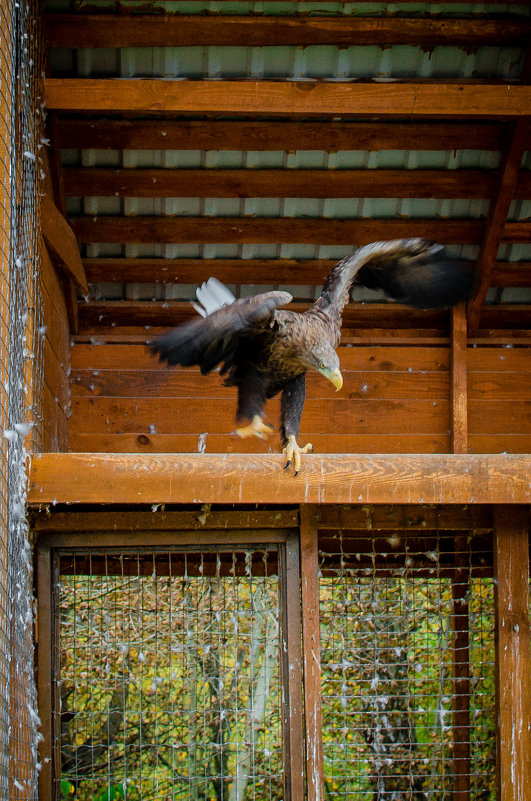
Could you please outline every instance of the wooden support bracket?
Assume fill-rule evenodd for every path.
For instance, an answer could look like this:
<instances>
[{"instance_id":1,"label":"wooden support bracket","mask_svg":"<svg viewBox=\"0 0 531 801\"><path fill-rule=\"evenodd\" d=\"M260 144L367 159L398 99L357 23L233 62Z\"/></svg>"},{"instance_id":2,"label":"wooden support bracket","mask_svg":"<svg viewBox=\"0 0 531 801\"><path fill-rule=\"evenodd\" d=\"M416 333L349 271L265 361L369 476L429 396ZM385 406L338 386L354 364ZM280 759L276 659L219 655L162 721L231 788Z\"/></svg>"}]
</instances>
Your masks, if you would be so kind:
<instances>
[{"instance_id":1,"label":"wooden support bracket","mask_svg":"<svg viewBox=\"0 0 531 801\"><path fill-rule=\"evenodd\" d=\"M80 255L75 235L71 228L54 203L50 196L46 193L41 200L42 222L42 233L48 247L65 273L79 288L84 295L88 295L88 286L84 267Z\"/></svg>"}]
</instances>

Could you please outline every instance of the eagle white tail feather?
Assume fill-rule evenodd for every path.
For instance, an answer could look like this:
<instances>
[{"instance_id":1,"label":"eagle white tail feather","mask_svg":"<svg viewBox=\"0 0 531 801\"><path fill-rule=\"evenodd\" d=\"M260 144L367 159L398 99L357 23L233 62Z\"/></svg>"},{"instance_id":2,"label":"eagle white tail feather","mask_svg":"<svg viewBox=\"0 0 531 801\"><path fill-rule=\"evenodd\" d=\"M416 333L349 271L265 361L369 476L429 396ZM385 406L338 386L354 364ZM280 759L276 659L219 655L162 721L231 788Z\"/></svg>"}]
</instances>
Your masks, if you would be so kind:
<instances>
[{"instance_id":1,"label":"eagle white tail feather","mask_svg":"<svg viewBox=\"0 0 531 801\"><path fill-rule=\"evenodd\" d=\"M215 277L211 277L196 289L196 296L199 303L192 302L193 307L202 317L206 317L224 306L231 305L236 299L229 289Z\"/></svg>"}]
</instances>

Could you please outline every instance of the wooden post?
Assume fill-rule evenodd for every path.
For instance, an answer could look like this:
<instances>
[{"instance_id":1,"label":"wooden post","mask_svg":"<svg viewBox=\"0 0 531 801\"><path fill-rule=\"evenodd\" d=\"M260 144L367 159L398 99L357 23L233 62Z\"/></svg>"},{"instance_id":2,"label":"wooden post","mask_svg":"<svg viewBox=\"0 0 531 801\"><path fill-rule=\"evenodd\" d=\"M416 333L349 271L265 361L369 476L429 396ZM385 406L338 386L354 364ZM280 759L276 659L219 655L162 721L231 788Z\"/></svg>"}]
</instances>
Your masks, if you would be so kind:
<instances>
[{"instance_id":1,"label":"wooden post","mask_svg":"<svg viewBox=\"0 0 531 801\"><path fill-rule=\"evenodd\" d=\"M280 550L283 566L282 603L281 607L282 621L282 650L281 661L282 667L284 775L285 797L290 801L297 801L304 798L304 743L301 664L301 620L299 554L298 539L296 535L289 535L284 548Z\"/></svg>"},{"instance_id":2,"label":"wooden post","mask_svg":"<svg viewBox=\"0 0 531 801\"><path fill-rule=\"evenodd\" d=\"M453 737L453 774L454 778L453 801L469 801L470 795L470 677L469 654L469 609L468 598L469 582L467 558L468 546L466 535L460 534L455 538L455 568L452 585L453 613L453 719L452 723Z\"/></svg>"},{"instance_id":3,"label":"wooden post","mask_svg":"<svg viewBox=\"0 0 531 801\"><path fill-rule=\"evenodd\" d=\"M467 453L468 447L467 436L468 432L467 409L467 327L466 308L465 304L461 304L452 310L451 325L451 366L450 370L451 404L451 452L456 453Z\"/></svg>"},{"instance_id":4,"label":"wooden post","mask_svg":"<svg viewBox=\"0 0 531 801\"><path fill-rule=\"evenodd\" d=\"M531 801L531 742L530 735L531 713L531 673L529 595L529 511L527 506L499 506L495 508L494 523L495 613L497 744L497 761L498 801Z\"/></svg>"},{"instance_id":5,"label":"wooden post","mask_svg":"<svg viewBox=\"0 0 531 801\"><path fill-rule=\"evenodd\" d=\"M303 635L304 686L305 698L306 748L307 788L308 801L323 801L324 795L321 694L320 631L319 608L318 545L317 517L315 508L307 505L301 505L300 510L301 576Z\"/></svg>"},{"instance_id":6,"label":"wooden post","mask_svg":"<svg viewBox=\"0 0 531 801\"><path fill-rule=\"evenodd\" d=\"M38 708L41 721L41 729L42 739L39 744L39 761L42 767L39 773L39 801L51 801L53 796L52 785L54 774L54 737L53 662L54 658L53 647L52 579L51 548L39 543L37 549L37 618L36 625L37 689Z\"/></svg>"}]
</instances>

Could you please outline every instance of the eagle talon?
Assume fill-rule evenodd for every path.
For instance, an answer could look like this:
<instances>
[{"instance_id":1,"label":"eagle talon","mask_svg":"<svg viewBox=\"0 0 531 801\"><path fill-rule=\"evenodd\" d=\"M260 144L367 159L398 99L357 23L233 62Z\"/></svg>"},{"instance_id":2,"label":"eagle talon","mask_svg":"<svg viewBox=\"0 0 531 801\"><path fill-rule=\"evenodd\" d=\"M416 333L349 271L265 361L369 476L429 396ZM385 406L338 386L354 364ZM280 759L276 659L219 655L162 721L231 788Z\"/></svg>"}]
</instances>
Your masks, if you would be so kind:
<instances>
[{"instance_id":1,"label":"eagle talon","mask_svg":"<svg viewBox=\"0 0 531 801\"><path fill-rule=\"evenodd\" d=\"M234 433L241 438L246 438L254 436L266 441L268 435L274 432L274 427L264 423L262 419L259 415L255 415L252 419L251 423L246 426L237 428Z\"/></svg>"},{"instance_id":2,"label":"eagle talon","mask_svg":"<svg viewBox=\"0 0 531 801\"><path fill-rule=\"evenodd\" d=\"M282 452L287 456L287 461L284 467L284 471L289 467L292 461L294 462L294 467L295 469L294 476L297 476L301 467L301 455L309 452L313 452L313 447L311 443L307 443L304 447L300 447L297 442L295 435L290 435L287 443Z\"/></svg>"}]
</instances>

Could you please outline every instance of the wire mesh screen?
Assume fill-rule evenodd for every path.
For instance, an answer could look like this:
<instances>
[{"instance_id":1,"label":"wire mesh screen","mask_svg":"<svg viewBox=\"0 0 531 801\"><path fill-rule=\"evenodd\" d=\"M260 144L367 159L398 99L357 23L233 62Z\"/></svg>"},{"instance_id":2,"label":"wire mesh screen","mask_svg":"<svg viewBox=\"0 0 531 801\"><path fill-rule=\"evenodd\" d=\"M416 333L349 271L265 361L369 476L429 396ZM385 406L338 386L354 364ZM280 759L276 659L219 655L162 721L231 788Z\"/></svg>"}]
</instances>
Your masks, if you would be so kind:
<instances>
[{"instance_id":1,"label":"wire mesh screen","mask_svg":"<svg viewBox=\"0 0 531 801\"><path fill-rule=\"evenodd\" d=\"M34 418L34 410L42 369L42 325L38 286L38 190L42 121L39 87L42 65L39 32L39 10L37 2L6 0L1 4L0 33L0 424L0 694L0 793L3 798L30 798L35 796L37 756L36 747L36 725L38 721L33 676L31 565L25 520L26 448Z\"/></svg>"},{"instance_id":2,"label":"wire mesh screen","mask_svg":"<svg viewBox=\"0 0 531 801\"><path fill-rule=\"evenodd\" d=\"M327 798L380 801L443 800L453 798L458 790L471 799L495 799L494 628L491 542L483 539L437 535L415 538L398 533L383 537L361 538L342 533L322 542L320 596L323 681L322 687L324 767Z\"/></svg>"},{"instance_id":3,"label":"wire mesh screen","mask_svg":"<svg viewBox=\"0 0 531 801\"><path fill-rule=\"evenodd\" d=\"M280 671L279 588L276 551L265 548L260 550L121 554L61 555L57 588L59 630L57 659L60 682L59 730L61 767L56 795L87 801L118 799L200 799L207 801L283 798Z\"/></svg>"}]
</instances>

